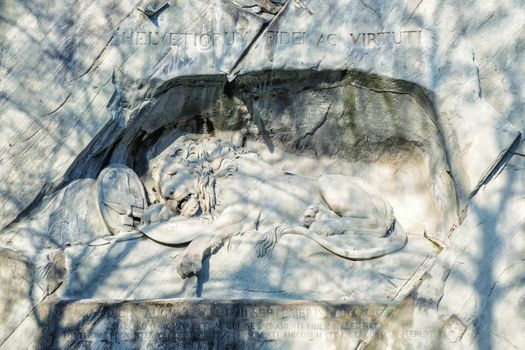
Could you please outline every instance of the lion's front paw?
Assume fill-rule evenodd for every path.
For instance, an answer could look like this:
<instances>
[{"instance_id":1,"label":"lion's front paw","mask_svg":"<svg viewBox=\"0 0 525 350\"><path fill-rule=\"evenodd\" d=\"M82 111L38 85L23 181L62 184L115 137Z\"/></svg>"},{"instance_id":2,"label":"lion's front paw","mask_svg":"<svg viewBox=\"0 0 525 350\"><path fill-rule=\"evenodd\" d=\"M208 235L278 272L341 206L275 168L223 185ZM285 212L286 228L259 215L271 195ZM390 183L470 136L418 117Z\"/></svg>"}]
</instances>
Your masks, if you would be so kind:
<instances>
[{"instance_id":1,"label":"lion's front paw","mask_svg":"<svg viewBox=\"0 0 525 350\"><path fill-rule=\"evenodd\" d=\"M199 273L202 267L203 254L201 253L189 252L185 252L179 259L177 269L178 272L181 277L184 278L190 277Z\"/></svg>"},{"instance_id":2,"label":"lion's front paw","mask_svg":"<svg viewBox=\"0 0 525 350\"><path fill-rule=\"evenodd\" d=\"M164 204L159 204L150 205L143 214L141 219L143 224L149 224L161 222L169 220L175 214Z\"/></svg>"}]
</instances>

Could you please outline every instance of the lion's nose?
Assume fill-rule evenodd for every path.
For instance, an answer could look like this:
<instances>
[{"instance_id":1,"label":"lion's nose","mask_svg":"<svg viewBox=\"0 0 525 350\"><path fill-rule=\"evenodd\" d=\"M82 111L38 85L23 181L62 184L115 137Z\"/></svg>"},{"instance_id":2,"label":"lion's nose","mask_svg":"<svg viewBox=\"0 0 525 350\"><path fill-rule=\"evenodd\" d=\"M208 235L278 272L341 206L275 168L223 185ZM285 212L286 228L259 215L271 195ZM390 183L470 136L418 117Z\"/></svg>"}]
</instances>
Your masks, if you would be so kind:
<instances>
[{"instance_id":1,"label":"lion's nose","mask_svg":"<svg viewBox=\"0 0 525 350\"><path fill-rule=\"evenodd\" d=\"M186 186L179 186L173 195L173 197L176 201L180 201L185 198L189 195L189 192Z\"/></svg>"}]
</instances>

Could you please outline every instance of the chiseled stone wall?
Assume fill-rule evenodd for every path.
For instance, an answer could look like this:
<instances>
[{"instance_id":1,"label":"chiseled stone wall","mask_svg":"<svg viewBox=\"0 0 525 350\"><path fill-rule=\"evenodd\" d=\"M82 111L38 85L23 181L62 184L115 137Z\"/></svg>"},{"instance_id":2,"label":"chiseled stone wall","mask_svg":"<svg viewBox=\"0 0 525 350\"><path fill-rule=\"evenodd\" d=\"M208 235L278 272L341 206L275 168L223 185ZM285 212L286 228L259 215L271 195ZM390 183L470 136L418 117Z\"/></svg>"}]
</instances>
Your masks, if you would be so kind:
<instances>
[{"instance_id":1,"label":"chiseled stone wall","mask_svg":"<svg viewBox=\"0 0 525 350\"><path fill-rule=\"evenodd\" d=\"M2 244L16 238L11 229L49 207L53 195L72 186L73 180L94 178L108 160L126 161L134 141L152 134L163 124L163 116L172 113L186 117L205 111L222 115L224 129L236 129L227 121L242 119L242 113L267 119L280 91L272 72L316 72L326 76L339 72L350 73L349 90L365 89L362 109L375 93L385 101L374 104L368 115L378 112L377 123L383 123L381 112L390 109L398 111L403 98L414 99L429 117L439 137L430 147L440 146L446 167L431 175L449 177L453 181L459 220L450 232L438 238L442 253L414 292L396 308L379 315L373 334L357 340L351 336L327 343L324 332L305 335L306 343L344 348L367 345L371 348L472 348L518 348L523 342L524 307L523 274L523 197L524 151L519 134L524 130L525 8L521 0L492 1L410 0L382 1L347 0L233 1L180 0L165 7L163 1L106 0L2 1L0 10L0 236L11 234ZM38 304L62 284L64 262L61 253L34 252L32 257L4 248L0 251L2 284L0 349L51 345L66 348L73 342L79 346L92 340L85 333L111 335L116 322L98 321L115 318L103 310L124 309L125 333L141 322L155 325L146 315L133 320L132 309L158 309L158 304L100 304L92 303ZM301 85L301 74L290 80L284 96L295 111L310 111L320 97L292 90ZM346 335L354 317L361 328L361 315L334 317ZM73 325L71 334L52 339L63 322ZM302 334L298 342L279 337L284 347L304 341ZM213 331L210 336L220 344L221 334ZM356 307L342 305L327 310L345 310ZM64 318L56 319L62 310L72 310ZM87 226L102 227L97 218ZM265 320L254 316L257 327ZM133 339L140 339L138 330L132 332ZM272 118L268 121L279 127L279 120ZM352 102L343 97L335 104ZM218 320L220 330L229 325ZM233 333L243 339L248 332ZM247 344L255 344L248 334ZM354 80L352 74L366 77Z\"/></svg>"},{"instance_id":2,"label":"chiseled stone wall","mask_svg":"<svg viewBox=\"0 0 525 350\"><path fill-rule=\"evenodd\" d=\"M268 69L357 70L417 83L430 92L446 146L452 173L459 191L459 202L463 205L517 137L517 131L504 122L505 117L520 129L520 86L511 80L523 70L519 63L522 7L518 3L453 3L437 1L395 1L390 3L350 1L318 4L294 0L285 5L275 17L257 15L249 2L240 4L220 1L180 1L149 18L142 12L150 3L144 1L87 2L83 1L42 1L30 5L14 2L4 2L6 18L2 21L3 45L1 63L2 128L0 168L2 210L0 227L4 227L70 179L78 157L87 153L103 159L106 155L104 146L114 142L110 135L127 126L139 108L154 101L154 96L168 88L175 78L196 75L220 75L232 79L237 75ZM487 34L499 23L505 23L506 33L501 37ZM275 13L276 7L263 4L256 12ZM506 51L516 59L503 61ZM493 75L498 84L487 84ZM24 177L24 186L18 186L20 177ZM154 9L162 3L150 2ZM502 71L515 73L507 77ZM31 159L30 164L19 159Z\"/></svg>"}]
</instances>

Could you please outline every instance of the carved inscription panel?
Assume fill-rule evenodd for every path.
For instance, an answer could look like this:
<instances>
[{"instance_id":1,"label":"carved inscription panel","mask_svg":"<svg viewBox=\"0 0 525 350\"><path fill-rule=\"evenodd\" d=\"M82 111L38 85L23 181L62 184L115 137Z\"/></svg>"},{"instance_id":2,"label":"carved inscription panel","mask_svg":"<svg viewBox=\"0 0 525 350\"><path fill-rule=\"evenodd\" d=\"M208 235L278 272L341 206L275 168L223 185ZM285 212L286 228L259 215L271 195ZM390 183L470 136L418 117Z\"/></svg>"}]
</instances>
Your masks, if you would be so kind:
<instances>
[{"instance_id":1,"label":"carved inscription panel","mask_svg":"<svg viewBox=\"0 0 525 350\"><path fill-rule=\"evenodd\" d=\"M97 348L105 346L150 349L175 348L264 349L266 344L304 344L304 349L317 348L321 344L334 344L337 348L346 349L373 335L378 328L377 320L385 305L359 305L301 302L239 301L179 301L151 302L129 302L110 304L75 302L60 302L54 309L55 329L51 330L53 334L52 347L61 349L78 348Z\"/></svg>"},{"instance_id":2,"label":"carved inscription panel","mask_svg":"<svg viewBox=\"0 0 525 350\"><path fill-rule=\"evenodd\" d=\"M335 33L331 32L321 33L315 33L291 31L272 31L270 30L265 33L265 43L270 46L299 46L308 45L312 47L338 47L350 47L355 46L359 47L372 48L390 44L397 46L416 46L421 44L422 36L422 30L417 29L409 30L403 30L387 31L379 30L381 31L366 32L362 31L343 33Z\"/></svg>"},{"instance_id":3,"label":"carved inscription panel","mask_svg":"<svg viewBox=\"0 0 525 350\"><path fill-rule=\"evenodd\" d=\"M401 30L359 31L344 33L319 33L299 31L266 31L263 36L264 43L269 46L303 46L307 45L320 47L329 46L335 47L340 46L356 46L372 48L388 44L393 44L397 46L416 46L420 44L422 39L422 29L403 29ZM132 30L124 30L116 32L112 45L123 45L139 47L176 47L186 49L210 50L215 47L223 47L227 48L237 44L247 45L254 33L249 31L243 32L236 31L214 32L163 32Z\"/></svg>"}]
</instances>

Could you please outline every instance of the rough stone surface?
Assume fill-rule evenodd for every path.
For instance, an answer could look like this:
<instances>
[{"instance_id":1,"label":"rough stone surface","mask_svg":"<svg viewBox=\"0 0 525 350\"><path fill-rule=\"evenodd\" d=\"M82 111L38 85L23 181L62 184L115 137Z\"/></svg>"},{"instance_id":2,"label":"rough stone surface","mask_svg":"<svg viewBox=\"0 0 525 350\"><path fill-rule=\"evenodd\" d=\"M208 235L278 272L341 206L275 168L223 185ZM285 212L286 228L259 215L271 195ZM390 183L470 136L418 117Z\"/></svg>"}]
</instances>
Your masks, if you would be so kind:
<instances>
[{"instance_id":1,"label":"rough stone surface","mask_svg":"<svg viewBox=\"0 0 525 350\"><path fill-rule=\"evenodd\" d=\"M524 132L525 8L521 0L494 1L377 0L236 0L188 1L139 0L22 2L10 0L0 2L0 278L0 349L101 347L109 342L116 348L162 348L167 340L187 344L191 337L200 348L246 347L267 349L310 348L517 349L523 346L525 292L523 285L525 146L520 145L520 132ZM152 192L153 177L152 160L186 134L198 134L223 139L256 153L268 172L319 179L324 173L359 177L385 196L409 237L405 249L370 261L349 261L333 255L303 236L282 236L271 256L255 257L260 235L243 227L240 235L207 241L206 254L196 240L187 246L167 247L133 233L110 232L99 210L95 179L108 164L124 164L133 170L145 185L148 204L169 204L170 198ZM218 305L243 305L314 310L321 300L332 300L320 308L328 312L306 322L276 317L270 321L256 314L240 319L226 315L196 315L197 310L213 310ZM380 311L365 325L362 315L344 313L362 303ZM184 262L202 261L198 275L182 279L177 272ZM313 302L235 300L211 302L206 299L309 299ZM143 301L135 299L202 298L200 302ZM285 198L291 188L285 186L276 198ZM198 317L210 317L208 326L194 320ZM332 325L339 335L329 339ZM294 326L291 336L281 328Z\"/></svg>"},{"instance_id":2,"label":"rough stone surface","mask_svg":"<svg viewBox=\"0 0 525 350\"><path fill-rule=\"evenodd\" d=\"M2 226L7 225L32 203L61 183L82 151L103 157L112 134L127 124L126 114L140 107L145 100L170 86L173 79L180 75L227 74L238 64L242 74L266 69L355 69L417 83L432 93L436 113L458 187L460 200L463 205L479 182L483 180L517 135L480 96L478 57L474 49L481 48L484 62L496 61L495 53L503 54L514 38L519 38L515 51L519 54L520 24L504 36L509 40L479 43L485 36L477 33L488 30L495 17L519 23L524 9L511 3L469 6L435 2L397 1L384 5L353 1L315 6L305 1L292 1L284 6L264 34L258 35L265 20L226 2L182 2L166 9L154 21L133 7L147 7L140 2L92 2L72 7L52 1L29 9L22 4L6 3L9 12L18 17L16 23L4 20L5 44L2 66L5 74L2 84L5 125L2 149L3 181L5 187ZM165 21L169 18L180 18L182 8L186 11L182 18L198 28L200 32L251 33L231 48L224 50L224 43L205 48L182 50L179 44L181 35L174 35L175 46L171 46L171 33L180 34L181 29ZM407 29L421 30L421 42L415 45L394 44L395 35L384 35L385 41L375 47L368 34L386 27L395 32ZM302 45L282 44L268 47L268 31L301 32L313 27L320 38L296 39ZM191 68L169 69L171 61L179 64L188 61L176 55L192 51L200 58ZM112 92L115 99L124 98L110 115L103 111ZM34 158L44 163L33 163L30 171L15 161L21 157ZM157 33L169 34L169 46L154 45ZM366 32L365 46L354 44L350 32L356 35ZM24 189L15 191L17 177L26 173ZM328 34L337 34L337 46L331 46ZM521 106L513 102L520 93L510 95L508 106ZM32 79L40 83L26 86L21 83ZM33 155L48 153L53 157L44 159ZM27 67L41 67L45 74L41 74ZM498 141L488 145L495 137L493 130L498 130ZM419 34L408 33L403 36L419 39ZM509 110L503 105L500 110L506 116ZM254 49L246 50L250 43ZM59 70L45 69L52 66Z\"/></svg>"},{"instance_id":3,"label":"rough stone surface","mask_svg":"<svg viewBox=\"0 0 525 350\"><path fill-rule=\"evenodd\" d=\"M479 69L476 64L476 49L463 36L451 37L449 33L465 30L461 27L474 25L461 17L463 13L452 3L433 1L418 2L414 1L370 2L349 0L345 1L333 0L319 4L312 1L289 2L266 29L260 40L256 42L237 70L238 74L255 70L306 69L324 70L343 69L352 69L413 82L428 90L432 94L436 116L448 153L452 173L458 187L460 204L464 205L472 193L505 153L501 148L502 143L512 144L518 134L481 96L479 78ZM453 30L450 26L455 21L448 18L450 11L455 11L453 18L458 20ZM498 130L498 141L492 144L486 142L494 137L494 130ZM484 149L483 157L478 151ZM375 87L381 91L385 87Z\"/></svg>"},{"instance_id":4,"label":"rough stone surface","mask_svg":"<svg viewBox=\"0 0 525 350\"><path fill-rule=\"evenodd\" d=\"M497 177L481 190L471 203L462 225L451 234L450 246L445 249L418 288L399 310L384 323L384 335L371 344L370 348L387 348L393 344L404 348L421 349L445 348L458 349L520 348L525 341L521 329L525 323L523 312L523 297L525 292L523 286L523 259L525 238L523 210L525 162L521 153L515 153L505 168ZM431 335L395 340L389 335L406 327L418 333L431 331Z\"/></svg>"},{"instance_id":5,"label":"rough stone surface","mask_svg":"<svg viewBox=\"0 0 525 350\"><path fill-rule=\"evenodd\" d=\"M1 247L0 252L0 262L2 267L0 273L0 310L1 314L0 341L0 347L19 327L27 318L34 319L34 308L60 287L66 275L65 257L62 251L50 250L39 253L38 257L30 259L16 251Z\"/></svg>"}]
</instances>

